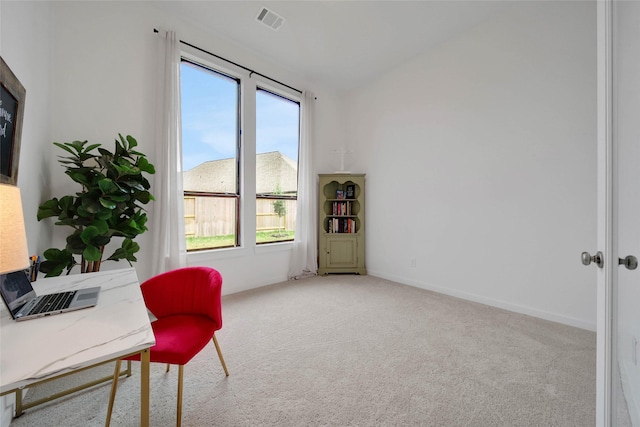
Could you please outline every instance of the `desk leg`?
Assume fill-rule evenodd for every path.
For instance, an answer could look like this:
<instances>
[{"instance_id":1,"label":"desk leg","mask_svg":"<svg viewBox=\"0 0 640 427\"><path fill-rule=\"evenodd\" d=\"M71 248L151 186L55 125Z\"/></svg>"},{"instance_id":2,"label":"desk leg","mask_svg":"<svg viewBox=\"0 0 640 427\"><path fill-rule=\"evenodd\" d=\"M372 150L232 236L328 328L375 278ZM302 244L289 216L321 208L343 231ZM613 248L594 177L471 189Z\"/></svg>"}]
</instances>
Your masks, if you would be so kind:
<instances>
[{"instance_id":1,"label":"desk leg","mask_svg":"<svg viewBox=\"0 0 640 427\"><path fill-rule=\"evenodd\" d=\"M150 354L149 349L146 349L141 352L141 395L140 400L141 420L140 427L149 427L150 398Z\"/></svg>"},{"instance_id":2,"label":"desk leg","mask_svg":"<svg viewBox=\"0 0 640 427\"><path fill-rule=\"evenodd\" d=\"M23 396L22 389L18 389L15 393L15 416L16 418L22 415L23 413L22 398Z\"/></svg>"}]
</instances>

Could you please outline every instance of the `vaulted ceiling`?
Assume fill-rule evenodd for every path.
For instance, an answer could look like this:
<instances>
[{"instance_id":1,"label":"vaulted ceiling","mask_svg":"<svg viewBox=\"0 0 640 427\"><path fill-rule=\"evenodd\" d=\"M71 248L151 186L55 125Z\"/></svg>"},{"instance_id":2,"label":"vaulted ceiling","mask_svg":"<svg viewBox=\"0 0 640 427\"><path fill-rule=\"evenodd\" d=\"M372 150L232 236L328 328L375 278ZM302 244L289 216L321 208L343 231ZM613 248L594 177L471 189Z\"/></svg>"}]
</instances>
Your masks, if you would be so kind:
<instances>
[{"instance_id":1,"label":"vaulted ceiling","mask_svg":"<svg viewBox=\"0 0 640 427\"><path fill-rule=\"evenodd\" d=\"M490 1L426 1L155 1L154 5L216 35L230 40L301 75L306 79L340 90L349 90L472 27L504 8L510 2ZM276 31L255 19L264 6L284 18L284 22Z\"/></svg>"}]
</instances>

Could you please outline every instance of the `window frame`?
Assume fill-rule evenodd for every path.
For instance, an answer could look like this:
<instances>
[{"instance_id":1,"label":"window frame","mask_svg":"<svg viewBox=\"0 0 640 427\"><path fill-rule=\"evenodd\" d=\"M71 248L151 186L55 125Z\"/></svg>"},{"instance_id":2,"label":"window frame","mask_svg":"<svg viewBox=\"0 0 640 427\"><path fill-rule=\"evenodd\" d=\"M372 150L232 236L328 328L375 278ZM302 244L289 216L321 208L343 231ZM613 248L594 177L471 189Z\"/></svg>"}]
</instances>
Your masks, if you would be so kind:
<instances>
[{"instance_id":1,"label":"window frame","mask_svg":"<svg viewBox=\"0 0 640 427\"><path fill-rule=\"evenodd\" d=\"M275 90L267 85L261 84L256 84L255 90L256 98L258 93L262 91L268 94L282 99L289 102L292 102L298 106L298 115L297 132L298 136L297 141L296 172L296 195L268 195L258 194L257 189L255 196L256 200L259 198L269 200L295 200L297 204L298 187L300 172L299 161L301 138L301 106L302 102L299 96L294 97L289 94L285 95L282 91ZM294 238L290 239L256 243L256 245L261 246L270 245L289 242L293 242L295 238L295 231L294 234ZM258 152L257 145L254 154L257 159ZM256 145L257 143L257 125L256 127ZM257 209L255 214L258 214ZM256 116L257 114L257 107L256 109ZM256 226L256 233L258 231Z\"/></svg>"},{"instance_id":2,"label":"window frame","mask_svg":"<svg viewBox=\"0 0 640 427\"><path fill-rule=\"evenodd\" d=\"M256 130L256 90L261 89L299 104L302 110L302 94L291 87L249 71L245 68L213 55L208 55L190 46L181 46L180 59L239 81L238 124L238 136L236 161L237 181L239 195L236 210L237 246L232 246L190 250L187 254L190 262L206 262L212 259L223 259L246 256L248 250L254 253L268 253L289 250L293 244L293 240L279 241L261 244L256 244L256 190L255 186ZM298 153L300 153L302 118L300 113L298 128ZM298 158L298 183L300 174Z\"/></svg>"},{"instance_id":3,"label":"window frame","mask_svg":"<svg viewBox=\"0 0 640 427\"><path fill-rule=\"evenodd\" d=\"M229 199L230 198L235 199L235 243L231 246L224 246L205 248L187 249L187 253L191 253L241 247L242 237L241 235L242 231L241 223L242 213L241 173L242 153L242 78L224 70L214 64L207 64L206 61L202 61L182 52L180 56L180 66L184 62L188 63L195 67L200 68L206 71L235 81L237 85L236 100L236 125L235 158L235 181L236 193L220 192L190 191L182 189L183 197L205 197ZM185 233L185 241L187 237Z\"/></svg>"}]
</instances>

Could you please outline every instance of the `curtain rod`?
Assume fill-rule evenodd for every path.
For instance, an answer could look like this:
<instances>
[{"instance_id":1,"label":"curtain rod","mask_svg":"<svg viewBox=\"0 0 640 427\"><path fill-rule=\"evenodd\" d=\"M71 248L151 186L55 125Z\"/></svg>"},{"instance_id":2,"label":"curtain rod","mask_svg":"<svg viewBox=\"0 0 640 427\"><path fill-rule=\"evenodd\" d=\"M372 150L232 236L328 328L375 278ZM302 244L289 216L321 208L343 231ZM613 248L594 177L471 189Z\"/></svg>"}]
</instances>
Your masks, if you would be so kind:
<instances>
[{"instance_id":1,"label":"curtain rod","mask_svg":"<svg viewBox=\"0 0 640 427\"><path fill-rule=\"evenodd\" d=\"M249 78L253 74L255 74L286 87L295 91L302 94L302 91L272 78L241 65L225 58L189 43L182 40L179 40L180 43L212 56L227 62L245 70L250 72ZM154 33L159 33L159 29L153 28Z\"/></svg>"}]
</instances>

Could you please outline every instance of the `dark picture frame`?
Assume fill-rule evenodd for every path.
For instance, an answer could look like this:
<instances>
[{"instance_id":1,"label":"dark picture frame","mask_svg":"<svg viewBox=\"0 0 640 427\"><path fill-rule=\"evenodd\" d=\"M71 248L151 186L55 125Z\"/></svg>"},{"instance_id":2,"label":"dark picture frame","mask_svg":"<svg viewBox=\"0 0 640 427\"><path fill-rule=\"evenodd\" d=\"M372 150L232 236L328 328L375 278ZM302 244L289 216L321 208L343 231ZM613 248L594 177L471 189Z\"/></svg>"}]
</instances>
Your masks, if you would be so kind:
<instances>
[{"instance_id":1,"label":"dark picture frame","mask_svg":"<svg viewBox=\"0 0 640 427\"><path fill-rule=\"evenodd\" d=\"M17 185L22 126L24 111L24 106L26 90L8 66L2 57L0 57L0 183Z\"/></svg>"},{"instance_id":2,"label":"dark picture frame","mask_svg":"<svg viewBox=\"0 0 640 427\"><path fill-rule=\"evenodd\" d=\"M347 186L346 184L345 197L347 199L355 199L355 184L348 184Z\"/></svg>"}]
</instances>

